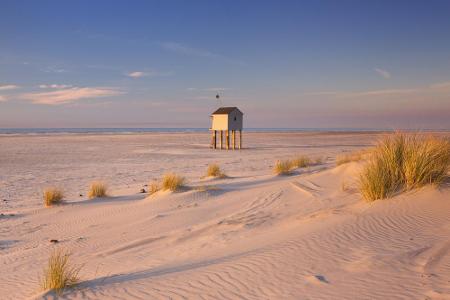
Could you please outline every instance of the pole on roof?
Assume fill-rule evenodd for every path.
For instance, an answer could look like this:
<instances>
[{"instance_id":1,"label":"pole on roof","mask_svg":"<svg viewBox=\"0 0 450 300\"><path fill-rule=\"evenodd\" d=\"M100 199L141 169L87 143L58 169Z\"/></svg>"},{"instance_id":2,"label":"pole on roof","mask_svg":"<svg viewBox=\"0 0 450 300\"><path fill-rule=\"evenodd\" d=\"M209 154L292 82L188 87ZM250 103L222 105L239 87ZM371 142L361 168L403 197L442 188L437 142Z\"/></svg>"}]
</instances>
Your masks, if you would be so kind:
<instances>
[{"instance_id":1,"label":"pole on roof","mask_svg":"<svg viewBox=\"0 0 450 300\"><path fill-rule=\"evenodd\" d=\"M216 98L219 102L219 107L222 107L222 101L221 101L219 93L217 93L216 96Z\"/></svg>"}]
</instances>

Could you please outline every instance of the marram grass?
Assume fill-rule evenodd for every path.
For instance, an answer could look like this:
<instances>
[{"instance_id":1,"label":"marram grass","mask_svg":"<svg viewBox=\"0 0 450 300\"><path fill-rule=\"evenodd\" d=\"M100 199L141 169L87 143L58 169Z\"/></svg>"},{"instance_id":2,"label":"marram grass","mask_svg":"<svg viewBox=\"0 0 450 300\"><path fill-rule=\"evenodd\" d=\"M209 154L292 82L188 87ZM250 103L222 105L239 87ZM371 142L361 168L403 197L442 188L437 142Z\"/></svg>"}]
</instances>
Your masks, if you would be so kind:
<instances>
[{"instance_id":1,"label":"marram grass","mask_svg":"<svg viewBox=\"0 0 450 300\"><path fill-rule=\"evenodd\" d=\"M73 266L70 261L70 254L63 250L57 249L52 252L48 260L47 267L44 269L43 274L41 281L42 288L45 290L54 290L57 294L61 294L64 290L64 289L72 286L78 283L79 279L78 275L82 267Z\"/></svg>"},{"instance_id":2,"label":"marram grass","mask_svg":"<svg viewBox=\"0 0 450 300\"><path fill-rule=\"evenodd\" d=\"M365 158L370 154L370 149L366 150L362 150L345 153L341 154L336 157L336 164L337 166L348 163L353 162L359 161Z\"/></svg>"},{"instance_id":3,"label":"marram grass","mask_svg":"<svg viewBox=\"0 0 450 300\"><path fill-rule=\"evenodd\" d=\"M315 162L310 158L304 155L300 155L290 159L280 160L276 161L275 165L273 169L274 173L278 175L288 175L292 173L293 169L301 168L305 168L313 165L322 163L322 159L318 158Z\"/></svg>"},{"instance_id":4,"label":"marram grass","mask_svg":"<svg viewBox=\"0 0 450 300\"><path fill-rule=\"evenodd\" d=\"M96 181L92 182L89 188L88 196L90 199L95 198L99 198L108 196L107 195L107 188L106 184L100 181Z\"/></svg>"},{"instance_id":5,"label":"marram grass","mask_svg":"<svg viewBox=\"0 0 450 300\"><path fill-rule=\"evenodd\" d=\"M209 164L206 173L207 178L208 177L216 177L221 178L226 176L222 170L221 170L219 165L217 164Z\"/></svg>"},{"instance_id":6,"label":"marram grass","mask_svg":"<svg viewBox=\"0 0 450 300\"><path fill-rule=\"evenodd\" d=\"M403 173L406 189L410 190L416 188L429 184L440 184L447 177L450 170L450 141L431 137L424 140L417 138L410 138L408 142L408 147L405 148L403 167Z\"/></svg>"},{"instance_id":7,"label":"marram grass","mask_svg":"<svg viewBox=\"0 0 450 300\"><path fill-rule=\"evenodd\" d=\"M43 193L43 197L44 205L47 207L49 207L56 204L60 204L62 201L64 196L62 191L60 189L53 187L49 187L51 188L46 188Z\"/></svg>"},{"instance_id":8,"label":"marram grass","mask_svg":"<svg viewBox=\"0 0 450 300\"><path fill-rule=\"evenodd\" d=\"M360 192L367 201L372 201L387 198L398 192L414 189L429 184L433 184L438 185L447 177L450 170L450 142L444 139L435 137L415 134L404 134L398 133L386 137L379 142L373 151L369 160L360 175Z\"/></svg>"},{"instance_id":9,"label":"marram grass","mask_svg":"<svg viewBox=\"0 0 450 300\"><path fill-rule=\"evenodd\" d=\"M161 184L161 188L163 191L168 190L172 191L176 191L183 187L184 186L186 182L185 178L174 173L168 173L163 176L163 178Z\"/></svg>"},{"instance_id":10,"label":"marram grass","mask_svg":"<svg viewBox=\"0 0 450 300\"><path fill-rule=\"evenodd\" d=\"M151 195L152 195L159 191L160 188L158 182L156 181L152 181L149 185L148 193Z\"/></svg>"},{"instance_id":11,"label":"marram grass","mask_svg":"<svg viewBox=\"0 0 450 300\"><path fill-rule=\"evenodd\" d=\"M291 160L291 167L294 168L304 168L309 166L313 164L311 159L309 157L302 155L300 156L298 156Z\"/></svg>"},{"instance_id":12,"label":"marram grass","mask_svg":"<svg viewBox=\"0 0 450 300\"><path fill-rule=\"evenodd\" d=\"M274 168L273 170L276 175L288 175L291 173L292 167L292 161L290 160L278 160L275 164Z\"/></svg>"}]
</instances>

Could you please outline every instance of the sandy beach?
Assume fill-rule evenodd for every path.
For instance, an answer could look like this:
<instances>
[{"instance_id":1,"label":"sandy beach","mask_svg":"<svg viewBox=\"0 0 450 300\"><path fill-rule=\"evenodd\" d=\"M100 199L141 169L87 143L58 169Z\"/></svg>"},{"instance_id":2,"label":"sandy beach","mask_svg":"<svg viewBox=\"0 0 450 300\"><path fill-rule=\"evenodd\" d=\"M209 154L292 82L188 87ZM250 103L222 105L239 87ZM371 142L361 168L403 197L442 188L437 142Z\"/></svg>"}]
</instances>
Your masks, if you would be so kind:
<instances>
[{"instance_id":1,"label":"sandy beach","mask_svg":"<svg viewBox=\"0 0 450 300\"><path fill-rule=\"evenodd\" d=\"M450 300L450 1L281 1L55 1L28 1L2 0L0 7L0 150L0 300L44 299L141 300Z\"/></svg>"},{"instance_id":2,"label":"sandy beach","mask_svg":"<svg viewBox=\"0 0 450 300\"><path fill-rule=\"evenodd\" d=\"M336 166L336 155L372 146L383 133L373 132L297 132L275 133L244 133L243 151L209 150L209 134L202 133L6 135L0 136L0 294L2 299L54 299L54 292L42 292L39 280L51 251L58 247L70 251L72 262L82 266L79 285L65 291L61 298L68 299L450 299L450 191L447 183L437 189L431 186L398 195L391 199L366 203L357 190L357 178L363 162L353 162ZM174 193L160 192L150 196L139 192L168 171L186 176L189 189ZM275 161L299 154L322 159L321 163L295 171L291 176L275 176L272 171ZM42 190L48 186L57 186L65 192L65 204L47 208L42 204ZM102 180L109 186L109 197L89 200L87 196L88 184L94 180ZM220 179L203 178L207 165L218 163L228 176Z\"/></svg>"}]
</instances>

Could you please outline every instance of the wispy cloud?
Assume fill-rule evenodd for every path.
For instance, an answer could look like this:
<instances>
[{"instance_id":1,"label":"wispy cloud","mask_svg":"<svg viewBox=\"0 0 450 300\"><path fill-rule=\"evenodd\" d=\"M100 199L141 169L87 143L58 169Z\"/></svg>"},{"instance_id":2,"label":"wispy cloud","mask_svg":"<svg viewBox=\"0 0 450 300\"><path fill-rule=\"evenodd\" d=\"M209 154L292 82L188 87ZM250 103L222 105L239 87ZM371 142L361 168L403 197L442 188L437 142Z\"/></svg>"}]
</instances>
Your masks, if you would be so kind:
<instances>
[{"instance_id":1,"label":"wispy cloud","mask_svg":"<svg viewBox=\"0 0 450 300\"><path fill-rule=\"evenodd\" d=\"M19 86L11 84L3 84L5 85L0 84L0 91L12 90L20 88L19 87Z\"/></svg>"},{"instance_id":2,"label":"wispy cloud","mask_svg":"<svg viewBox=\"0 0 450 300\"><path fill-rule=\"evenodd\" d=\"M190 87L186 89L188 90L186 91L194 91L211 92L222 92L228 90L230 90L230 88L220 87L201 88Z\"/></svg>"},{"instance_id":3,"label":"wispy cloud","mask_svg":"<svg viewBox=\"0 0 450 300\"><path fill-rule=\"evenodd\" d=\"M214 58L219 59L226 62L239 65L245 65L245 63L241 61L231 58L225 56L221 54L215 53L209 50L198 48L193 47L183 44L175 42L158 42L157 44L162 48L168 51L179 54L189 56L201 57L208 58Z\"/></svg>"},{"instance_id":4,"label":"wispy cloud","mask_svg":"<svg viewBox=\"0 0 450 300\"><path fill-rule=\"evenodd\" d=\"M204 49L194 48L189 46L174 42L163 42L158 44L164 49L177 53L187 55L203 57L208 57L213 58L222 57L221 55L214 53Z\"/></svg>"},{"instance_id":5,"label":"wispy cloud","mask_svg":"<svg viewBox=\"0 0 450 300\"><path fill-rule=\"evenodd\" d=\"M62 89L74 87L72 85L60 84L42 84L38 86L40 87L38 88L45 89Z\"/></svg>"},{"instance_id":6,"label":"wispy cloud","mask_svg":"<svg viewBox=\"0 0 450 300\"><path fill-rule=\"evenodd\" d=\"M173 72L167 71L169 72L162 72L154 70L149 70L151 71L137 71L129 72L125 73L125 75L132 78L151 77L160 77L169 76L173 75Z\"/></svg>"},{"instance_id":7,"label":"wispy cloud","mask_svg":"<svg viewBox=\"0 0 450 300\"><path fill-rule=\"evenodd\" d=\"M375 68L374 71L384 78L387 79L391 78L391 73L386 70L378 68Z\"/></svg>"},{"instance_id":8,"label":"wispy cloud","mask_svg":"<svg viewBox=\"0 0 450 300\"><path fill-rule=\"evenodd\" d=\"M133 71L135 72L130 72L126 73L126 76L134 78L139 78L143 77L148 76L148 73L140 71Z\"/></svg>"},{"instance_id":9,"label":"wispy cloud","mask_svg":"<svg viewBox=\"0 0 450 300\"><path fill-rule=\"evenodd\" d=\"M67 70L61 67L55 66L49 66L45 68L44 67L43 71L49 73L64 73L68 72Z\"/></svg>"},{"instance_id":10,"label":"wispy cloud","mask_svg":"<svg viewBox=\"0 0 450 300\"><path fill-rule=\"evenodd\" d=\"M6 96L4 96L0 95L0 102L5 102L9 99L7 99Z\"/></svg>"},{"instance_id":11,"label":"wispy cloud","mask_svg":"<svg viewBox=\"0 0 450 300\"><path fill-rule=\"evenodd\" d=\"M56 105L60 105L70 103L77 101L81 99L89 99L103 97L114 96L118 95L123 94L123 92L114 88L106 87L73 87L71 88L58 90L54 91L46 92L32 93L28 93L21 95L21 98L28 100L35 104Z\"/></svg>"},{"instance_id":12,"label":"wispy cloud","mask_svg":"<svg viewBox=\"0 0 450 300\"><path fill-rule=\"evenodd\" d=\"M431 84L427 86L419 86L411 88L383 89L376 90L358 91L323 91L311 92L303 93L304 96L310 96L340 98L352 98L359 97L363 98L388 97L414 96L423 95L444 95L450 91L450 81L442 82Z\"/></svg>"},{"instance_id":13,"label":"wispy cloud","mask_svg":"<svg viewBox=\"0 0 450 300\"><path fill-rule=\"evenodd\" d=\"M214 97L216 96L197 96L195 97L190 97L187 99L192 100L207 100L216 101L218 100ZM249 98L243 97L226 97L225 101L244 101L248 99Z\"/></svg>"},{"instance_id":14,"label":"wispy cloud","mask_svg":"<svg viewBox=\"0 0 450 300\"><path fill-rule=\"evenodd\" d=\"M448 82L441 82L430 85L430 88L435 89L450 89L450 81L446 81Z\"/></svg>"},{"instance_id":15,"label":"wispy cloud","mask_svg":"<svg viewBox=\"0 0 450 300\"><path fill-rule=\"evenodd\" d=\"M398 95L409 94L414 93L419 91L419 89L382 89L380 90L375 90L359 92L355 92L343 93L342 96L377 96L394 95Z\"/></svg>"},{"instance_id":16,"label":"wispy cloud","mask_svg":"<svg viewBox=\"0 0 450 300\"><path fill-rule=\"evenodd\" d=\"M393 95L399 95L415 93L420 91L420 89L379 89L381 90L358 91L328 91L310 92L302 94L308 96L332 96L341 98L358 97L382 96Z\"/></svg>"},{"instance_id":17,"label":"wispy cloud","mask_svg":"<svg viewBox=\"0 0 450 300\"><path fill-rule=\"evenodd\" d=\"M317 96L332 95L336 95L340 92L332 91L320 91L316 92L310 92L304 93L304 95L311 96Z\"/></svg>"}]
</instances>

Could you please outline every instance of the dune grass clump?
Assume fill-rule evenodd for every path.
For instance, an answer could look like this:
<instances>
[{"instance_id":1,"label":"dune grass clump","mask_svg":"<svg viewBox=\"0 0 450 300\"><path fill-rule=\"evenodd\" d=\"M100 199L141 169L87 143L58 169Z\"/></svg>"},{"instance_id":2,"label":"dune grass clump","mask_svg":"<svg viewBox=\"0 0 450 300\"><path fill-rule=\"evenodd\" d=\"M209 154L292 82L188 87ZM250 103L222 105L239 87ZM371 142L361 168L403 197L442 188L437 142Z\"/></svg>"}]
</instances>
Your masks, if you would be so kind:
<instances>
[{"instance_id":1,"label":"dune grass clump","mask_svg":"<svg viewBox=\"0 0 450 300\"><path fill-rule=\"evenodd\" d=\"M404 134L399 133L386 137L380 141L374 150L369 161L365 166L360 176L360 192L366 200L371 201L387 198L398 192L414 189L429 184L439 184L447 177L450 170L450 142L445 139L414 134Z\"/></svg>"},{"instance_id":2,"label":"dune grass clump","mask_svg":"<svg viewBox=\"0 0 450 300\"><path fill-rule=\"evenodd\" d=\"M149 187L148 192L151 196L152 195L159 191L160 189L159 185L157 181L154 181L149 184Z\"/></svg>"},{"instance_id":3,"label":"dune grass clump","mask_svg":"<svg viewBox=\"0 0 450 300\"><path fill-rule=\"evenodd\" d=\"M408 190L420 187L429 184L434 184L438 185L443 182L446 177L448 177L450 169L450 141L433 137L430 137L426 139L421 139L417 137L410 137L407 143L408 147L405 146L403 166L403 173L406 189Z\"/></svg>"},{"instance_id":4,"label":"dune grass clump","mask_svg":"<svg viewBox=\"0 0 450 300\"><path fill-rule=\"evenodd\" d=\"M287 175L291 174L292 166L292 161L290 160L278 160L275 164L274 169L273 169L275 174L278 175Z\"/></svg>"},{"instance_id":5,"label":"dune grass clump","mask_svg":"<svg viewBox=\"0 0 450 300\"><path fill-rule=\"evenodd\" d=\"M206 176L209 177L213 177L222 178L226 176L224 172L221 170L219 165L217 164L210 164L207 169Z\"/></svg>"},{"instance_id":6,"label":"dune grass clump","mask_svg":"<svg viewBox=\"0 0 450 300\"><path fill-rule=\"evenodd\" d=\"M395 171L393 171L394 166L390 165L381 155L377 154L365 167L360 176L360 184L359 188L362 195L367 201L373 201L379 199L384 199L393 195L401 186L401 180L395 175Z\"/></svg>"},{"instance_id":7,"label":"dune grass clump","mask_svg":"<svg viewBox=\"0 0 450 300\"><path fill-rule=\"evenodd\" d=\"M176 191L183 187L185 187L184 186L186 182L185 178L174 173L168 173L164 175L164 176L161 183L161 188L163 191L168 190L172 191Z\"/></svg>"},{"instance_id":8,"label":"dune grass clump","mask_svg":"<svg viewBox=\"0 0 450 300\"><path fill-rule=\"evenodd\" d=\"M49 207L56 204L60 204L62 201L64 196L62 191L60 189L53 187L49 187L51 188L46 188L43 193L44 206Z\"/></svg>"},{"instance_id":9,"label":"dune grass clump","mask_svg":"<svg viewBox=\"0 0 450 300\"><path fill-rule=\"evenodd\" d=\"M90 199L95 198L99 198L108 196L107 195L107 188L106 184L100 181L96 181L92 182L89 189L88 196Z\"/></svg>"},{"instance_id":10,"label":"dune grass clump","mask_svg":"<svg viewBox=\"0 0 450 300\"><path fill-rule=\"evenodd\" d=\"M291 167L294 168L304 168L309 166L313 164L312 160L308 157L303 155L299 156L298 156L291 160Z\"/></svg>"},{"instance_id":11,"label":"dune grass clump","mask_svg":"<svg viewBox=\"0 0 450 300\"><path fill-rule=\"evenodd\" d=\"M55 290L56 294L61 294L64 290L66 288L76 285L79 281L79 277L78 275L82 267L73 266L69 260L70 254L63 250L57 249L52 252L48 260L47 267L44 269L43 274L41 281L42 288L45 290Z\"/></svg>"},{"instance_id":12,"label":"dune grass clump","mask_svg":"<svg viewBox=\"0 0 450 300\"><path fill-rule=\"evenodd\" d=\"M369 154L370 150L359 150L361 151L357 151L341 154L336 157L336 164L337 166L351 162L354 162L359 161L365 158L366 155Z\"/></svg>"}]
</instances>

